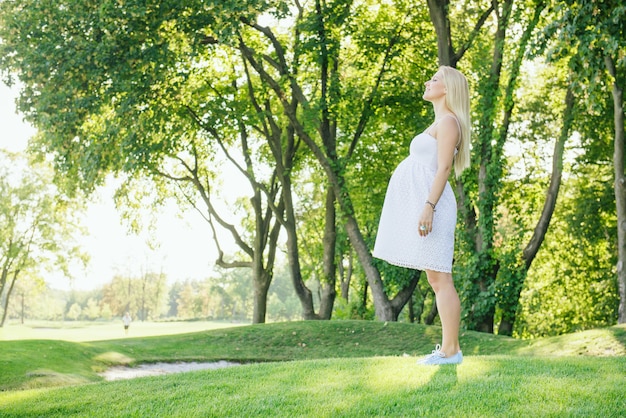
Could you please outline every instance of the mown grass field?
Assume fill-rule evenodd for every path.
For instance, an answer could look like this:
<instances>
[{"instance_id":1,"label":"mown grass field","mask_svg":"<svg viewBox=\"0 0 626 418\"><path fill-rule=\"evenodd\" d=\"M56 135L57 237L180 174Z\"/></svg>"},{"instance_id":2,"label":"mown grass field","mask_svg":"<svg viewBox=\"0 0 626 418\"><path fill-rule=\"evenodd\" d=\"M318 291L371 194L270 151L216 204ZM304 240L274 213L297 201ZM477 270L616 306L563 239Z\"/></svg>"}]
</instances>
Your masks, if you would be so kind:
<instances>
[{"instance_id":1,"label":"mown grass field","mask_svg":"<svg viewBox=\"0 0 626 418\"><path fill-rule=\"evenodd\" d=\"M241 324L223 321L198 321L146 322L136 321L131 324L128 335L124 332L122 320L97 322L91 321L64 321L60 322L46 321L29 321L24 324L10 323L0 329L0 341L32 339L51 339L80 342L116 339L126 337L135 337L158 336L186 333L233 327Z\"/></svg>"},{"instance_id":2,"label":"mown grass field","mask_svg":"<svg viewBox=\"0 0 626 418\"><path fill-rule=\"evenodd\" d=\"M0 417L43 416L138 416L196 417L249 416L287 417L418 416L626 416L626 327L620 326L531 341L467 332L460 337L466 361L460 366L418 366L415 359L430 351L440 337L440 328L412 324L357 321L308 321L231 327L171 335L83 341L41 340L0 341ZM162 361L208 361L227 360L244 363L236 367L105 383L97 373L112 364L134 364Z\"/></svg>"}]
</instances>

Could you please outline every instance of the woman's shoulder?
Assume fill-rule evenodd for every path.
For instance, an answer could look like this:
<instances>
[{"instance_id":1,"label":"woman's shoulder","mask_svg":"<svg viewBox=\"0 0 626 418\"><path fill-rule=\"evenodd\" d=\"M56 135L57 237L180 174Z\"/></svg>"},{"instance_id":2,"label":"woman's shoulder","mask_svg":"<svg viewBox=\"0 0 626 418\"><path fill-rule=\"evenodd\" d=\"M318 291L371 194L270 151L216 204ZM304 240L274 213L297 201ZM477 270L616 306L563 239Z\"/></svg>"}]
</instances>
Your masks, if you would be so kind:
<instances>
[{"instance_id":1,"label":"woman's shoulder","mask_svg":"<svg viewBox=\"0 0 626 418\"><path fill-rule=\"evenodd\" d=\"M457 116L453 113L447 113L439 119L438 124L438 125L442 125L448 127L454 127L460 129L460 123Z\"/></svg>"},{"instance_id":2,"label":"woman's shoulder","mask_svg":"<svg viewBox=\"0 0 626 418\"><path fill-rule=\"evenodd\" d=\"M461 130L460 128L460 124L456 116L452 113L444 115L440 118L436 126L437 138L441 136L456 138L460 135Z\"/></svg>"}]
</instances>

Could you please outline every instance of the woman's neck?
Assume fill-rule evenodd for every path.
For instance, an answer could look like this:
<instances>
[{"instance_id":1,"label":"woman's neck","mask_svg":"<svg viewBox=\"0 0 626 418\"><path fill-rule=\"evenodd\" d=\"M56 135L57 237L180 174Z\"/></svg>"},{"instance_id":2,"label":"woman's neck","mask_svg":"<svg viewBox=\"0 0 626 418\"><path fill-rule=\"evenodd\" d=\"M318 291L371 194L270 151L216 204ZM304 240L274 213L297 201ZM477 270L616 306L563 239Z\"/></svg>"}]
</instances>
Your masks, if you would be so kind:
<instances>
[{"instance_id":1,"label":"woman's neck","mask_svg":"<svg viewBox=\"0 0 626 418\"><path fill-rule=\"evenodd\" d=\"M452 114L453 112L449 110L445 103L443 100L436 103L433 103L433 105L435 116L435 120L438 120L448 114Z\"/></svg>"}]
</instances>

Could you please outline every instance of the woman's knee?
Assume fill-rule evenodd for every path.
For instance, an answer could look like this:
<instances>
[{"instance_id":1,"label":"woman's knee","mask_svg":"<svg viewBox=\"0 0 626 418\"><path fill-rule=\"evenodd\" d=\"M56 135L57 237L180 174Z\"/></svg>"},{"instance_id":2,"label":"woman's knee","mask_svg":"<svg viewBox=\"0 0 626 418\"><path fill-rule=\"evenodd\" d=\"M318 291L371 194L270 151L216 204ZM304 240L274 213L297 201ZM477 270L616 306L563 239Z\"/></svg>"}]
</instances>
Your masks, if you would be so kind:
<instances>
[{"instance_id":1,"label":"woman's knee","mask_svg":"<svg viewBox=\"0 0 626 418\"><path fill-rule=\"evenodd\" d=\"M441 287L446 285L448 283L452 283L452 277L450 273L446 273L433 271L426 271L427 277L428 282L435 292L436 294Z\"/></svg>"}]
</instances>

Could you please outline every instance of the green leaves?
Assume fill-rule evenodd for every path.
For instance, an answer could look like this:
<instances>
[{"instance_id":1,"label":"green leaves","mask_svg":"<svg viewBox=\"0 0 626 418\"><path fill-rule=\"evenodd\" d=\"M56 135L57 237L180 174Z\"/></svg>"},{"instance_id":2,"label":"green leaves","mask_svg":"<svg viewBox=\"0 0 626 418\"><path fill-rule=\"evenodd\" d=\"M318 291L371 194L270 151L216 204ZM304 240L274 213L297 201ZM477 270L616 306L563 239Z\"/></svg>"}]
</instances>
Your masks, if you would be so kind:
<instances>
[{"instance_id":1,"label":"green leaves","mask_svg":"<svg viewBox=\"0 0 626 418\"><path fill-rule=\"evenodd\" d=\"M69 263L86 261L86 257L76 243L77 236L81 231L79 212L80 206L77 202L62 195L50 181L52 177L50 167L40 164L29 167L22 158L2 153L0 157L0 191L2 195L0 202L0 294L4 295L0 311L5 313L15 282L35 278L43 272L56 270L68 274Z\"/></svg>"}]
</instances>

